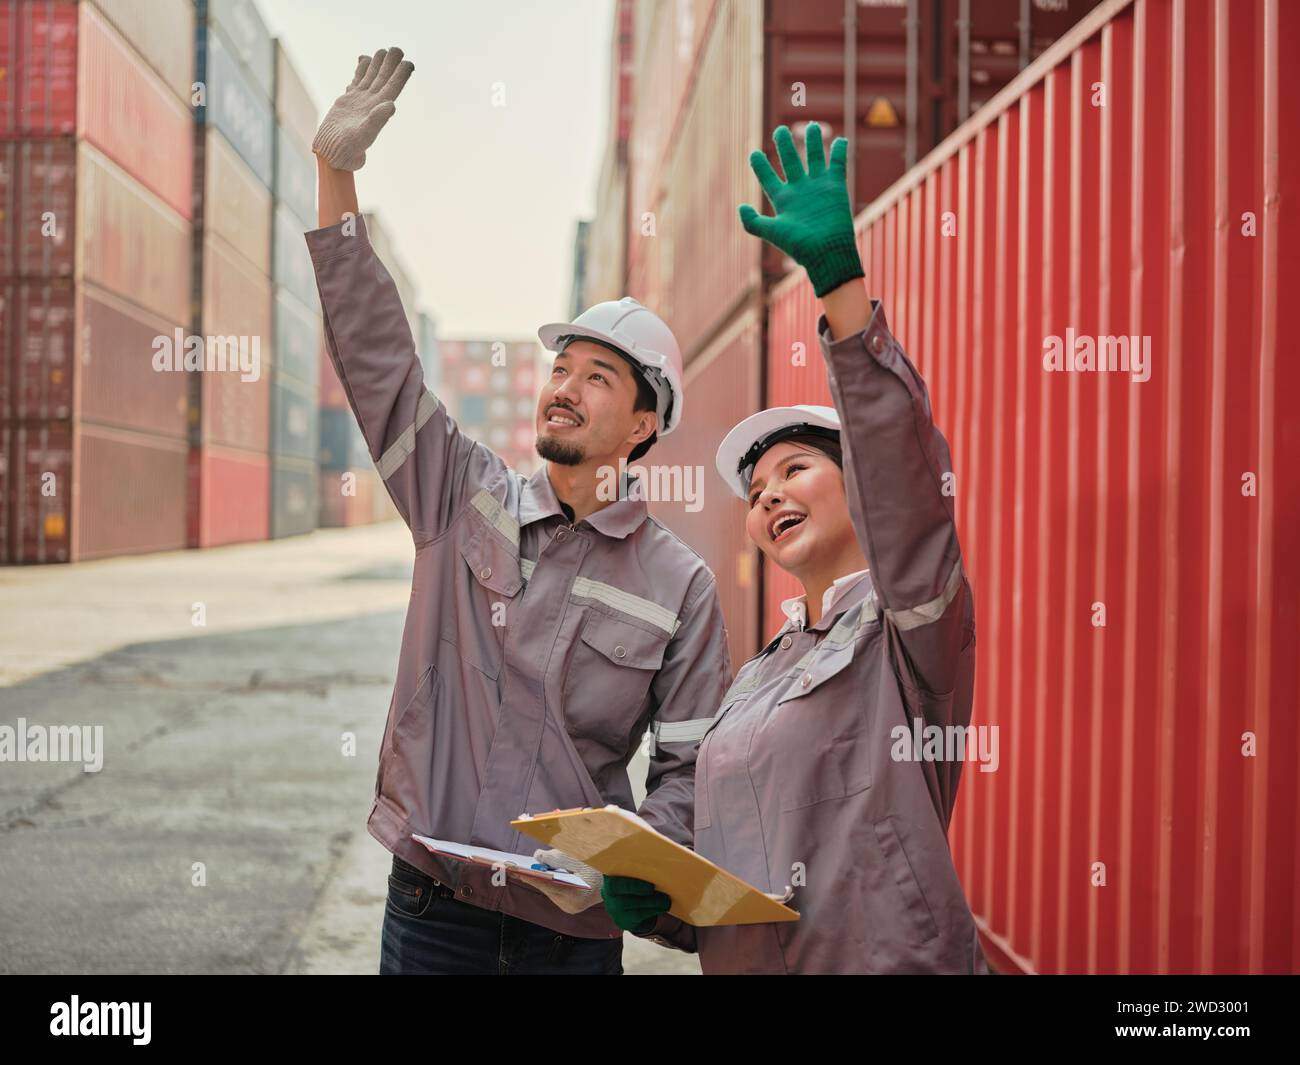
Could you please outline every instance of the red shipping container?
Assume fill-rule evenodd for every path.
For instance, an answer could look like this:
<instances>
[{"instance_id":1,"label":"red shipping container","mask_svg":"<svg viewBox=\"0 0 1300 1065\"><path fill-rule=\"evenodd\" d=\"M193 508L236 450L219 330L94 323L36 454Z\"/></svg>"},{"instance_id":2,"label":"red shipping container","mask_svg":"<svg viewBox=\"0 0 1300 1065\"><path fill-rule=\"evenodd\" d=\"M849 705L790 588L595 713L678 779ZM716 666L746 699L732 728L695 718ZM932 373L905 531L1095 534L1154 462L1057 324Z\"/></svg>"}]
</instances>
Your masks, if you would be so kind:
<instances>
[{"instance_id":1,"label":"red shipping container","mask_svg":"<svg viewBox=\"0 0 1300 1065\"><path fill-rule=\"evenodd\" d=\"M186 500L188 444L183 440L169 439L81 422L76 427L75 503L70 556L76 561L129 554L185 549L186 543Z\"/></svg>"},{"instance_id":2,"label":"red shipping container","mask_svg":"<svg viewBox=\"0 0 1300 1065\"><path fill-rule=\"evenodd\" d=\"M173 95L188 107L190 103L195 71L195 48L178 46L180 42L193 42L195 38L195 6L192 0L149 0L143 3L138 0L93 0L96 6L159 76Z\"/></svg>"},{"instance_id":3,"label":"red shipping container","mask_svg":"<svg viewBox=\"0 0 1300 1065\"><path fill-rule=\"evenodd\" d=\"M190 449L188 459L189 486L188 497L188 546L193 547L210 547L233 543L266 540L269 534L270 481L268 456L213 446Z\"/></svg>"},{"instance_id":4,"label":"red shipping container","mask_svg":"<svg viewBox=\"0 0 1300 1065\"><path fill-rule=\"evenodd\" d=\"M74 492L73 471L73 424L69 420L12 425L11 485L9 493L12 536L10 561L18 563L47 563L68 562L71 557L71 534Z\"/></svg>"},{"instance_id":5,"label":"red shipping container","mask_svg":"<svg viewBox=\"0 0 1300 1065\"><path fill-rule=\"evenodd\" d=\"M1300 853L1295 824L1300 787L1291 766L1300 738L1295 638L1300 609L1300 554L1288 549L1299 523L1300 366L1280 348L1300 327L1289 292L1300 271L1300 74L1286 61L1300 42L1300 6L1272 0L1211 4L1140 0L1101 5L862 215L859 232L869 286L928 383L935 417L953 446L956 512L982 640L973 721L1000 728L1001 772L968 774L952 825L953 853L991 958L1005 972L1295 972L1300 952L1294 873ZM819 399L812 293L796 275L772 294L769 405ZM1044 356L1069 337L1072 358L1080 340L1135 338L1150 360L1123 373L1071 361L1061 373ZM790 344L799 342L814 356L796 379L789 374ZM768 625L789 582L767 575Z\"/></svg>"},{"instance_id":6,"label":"red shipping container","mask_svg":"<svg viewBox=\"0 0 1300 1065\"><path fill-rule=\"evenodd\" d=\"M78 4L69 0L0 0L0 108L0 137L70 135L76 130Z\"/></svg>"},{"instance_id":7,"label":"red shipping container","mask_svg":"<svg viewBox=\"0 0 1300 1065\"><path fill-rule=\"evenodd\" d=\"M168 321L190 321L192 240L190 225L96 150L83 142L78 145L78 197L81 228L76 241L79 279L88 279Z\"/></svg>"},{"instance_id":8,"label":"red shipping container","mask_svg":"<svg viewBox=\"0 0 1300 1065\"><path fill-rule=\"evenodd\" d=\"M193 116L92 5L82 2L78 54L78 134L94 144L184 218L189 219L192 206Z\"/></svg>"}]
</instances>

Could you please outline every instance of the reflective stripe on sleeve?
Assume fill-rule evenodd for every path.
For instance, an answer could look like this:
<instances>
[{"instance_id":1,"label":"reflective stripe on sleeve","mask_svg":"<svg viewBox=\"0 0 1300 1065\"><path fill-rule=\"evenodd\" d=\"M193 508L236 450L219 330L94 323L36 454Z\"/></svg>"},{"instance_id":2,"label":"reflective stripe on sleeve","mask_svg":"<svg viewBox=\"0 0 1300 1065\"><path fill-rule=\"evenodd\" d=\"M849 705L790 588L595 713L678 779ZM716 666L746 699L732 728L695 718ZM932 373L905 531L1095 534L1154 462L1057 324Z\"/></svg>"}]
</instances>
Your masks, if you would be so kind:
<instances>
[{"instance_id":1,"label":"reflective stripe on sleeve","mask_svg":"<svg viewBox=\"0 0 1300 1065\"><path fill-rule=\"evenodd\" d=\"M954 565L944 589L939 596L916 607L902 610L886 610L885 613L902 632L935 622L943 615L962 583L962 567L960 559Z\"/></svg>"},{"instance_id":2,"label":"reflective stripe on sleeve","mask_svg":"<svg viewBox=\"0 0 1300 1065\"><path fill-rule=\"evenodd\" d=\"M491 524L515 545L519 544L519 523L486 489L482 489L472 497L470 502Z\"/></svg>"},{"instance_id":3,"label":"reflective stripe on sleeve","mask_svg":"<svg viewBox=\"0 0 1300 1065\"><path fill-rule=\"evenodd\" d=\"M413 452L415 447L415 435L437 409L439 402L436 396L429 392L426 388L418 401L414 419L411 425L407 427L382 455L375 465L381 477L386 480L399 468Z\"/></svg>"}]
</instances>

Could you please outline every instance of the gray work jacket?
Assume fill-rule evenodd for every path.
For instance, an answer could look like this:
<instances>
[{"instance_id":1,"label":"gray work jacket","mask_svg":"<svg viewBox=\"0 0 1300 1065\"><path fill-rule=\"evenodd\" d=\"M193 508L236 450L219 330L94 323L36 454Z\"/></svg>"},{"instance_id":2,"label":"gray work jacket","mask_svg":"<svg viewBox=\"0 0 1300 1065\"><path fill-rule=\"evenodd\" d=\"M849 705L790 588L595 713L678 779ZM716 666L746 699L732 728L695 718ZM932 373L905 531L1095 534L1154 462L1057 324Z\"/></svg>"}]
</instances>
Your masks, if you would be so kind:
<instances>
[{"instance_id":1,"label":"gray work jacket","mask_svg":"<svg viewBox=\"0 0 1300 1065\"><path fill-rule=\"evenodd\" d=\"M660 920L661 938L685 950L698 950L704 972L781 973L988 972L976 928L951 859L947 838L962 762L896 760L899 726L911 737L914 720L929 725L970 725L975 660L975 614L953 519L949 448L932 420L926 385L888 328L883 308L873 299L873 317L864 332L831 342L824 316L817 325L834 401L840 415L845 487L852 521L871 570L816 624L804 630L791 621L738 673L701 745L696 770L695 850L763 891L780 893L790 885L800 922L693 928L671 918Z\"/></svg>"},{"instance_id":2,"label":"gray work jacket","mask_svg":"<svg viewBox=\"0 0 1300 1065\"><path fill-rule=\"evenodd\" d=\"M540 892L481 867L431 855L411 833L527 854L540 845L508 824L519 815L577 806L634 805L626 767L647 728L653 739L646 797L638 813L656 829L688 847L693 839L693 771L697 745L732 675L716 580L704 561L648 513L641 499L619 499L574 525L565 519L544 467L528 479L512 470L493 451L463 434L438 398L429 392L395 285L370 245L362 217L348 236L343 223L306 233L321 299L328 352L388 492L413 535L415 554L412 588L367 829L390 851L454 889L461 900L576 936L611 939L622 934L599 903L579 915L565 914Z\"/></svg>"}]
</instances>

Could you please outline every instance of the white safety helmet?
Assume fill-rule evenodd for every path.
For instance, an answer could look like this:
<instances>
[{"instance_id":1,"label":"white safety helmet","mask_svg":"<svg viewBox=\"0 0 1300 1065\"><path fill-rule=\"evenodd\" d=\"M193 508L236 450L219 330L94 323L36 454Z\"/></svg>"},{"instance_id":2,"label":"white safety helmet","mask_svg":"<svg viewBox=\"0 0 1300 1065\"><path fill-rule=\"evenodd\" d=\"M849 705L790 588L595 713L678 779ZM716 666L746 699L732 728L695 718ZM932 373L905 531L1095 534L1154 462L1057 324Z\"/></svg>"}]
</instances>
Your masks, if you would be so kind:
<instances>
[{"instance_id":1,"label":"white safety helmet","mask_svg":"<svg viewBox=\"0 0 1300 1065\"><path fill-rule=\"evenodd\" d=\"M607 301L592 306L571 323L554 323L541 326L537 335L546 349L561 352L569 339L588 338L616 348L638 364L657 396L658 436L665 436L680 424L684 404L683 362L679 347L670 329L658 316L630 296L616 301Z\"/></svg>"},{"instance_id":2,"label":"white safety helmet","mask_svg":"<svg viewBox=\"0 0 1300 1065\"><path fill-rule=\"evenodd\" d=\"M754 468L761 455L774 444L792 435L809 431L838 437L841 425L837 410L833 407L814 405L797 405L765 409L744 419L728 432L718 449L715 460L718 473L738 497L747 499Z\"/></svg>"}]
</instances>

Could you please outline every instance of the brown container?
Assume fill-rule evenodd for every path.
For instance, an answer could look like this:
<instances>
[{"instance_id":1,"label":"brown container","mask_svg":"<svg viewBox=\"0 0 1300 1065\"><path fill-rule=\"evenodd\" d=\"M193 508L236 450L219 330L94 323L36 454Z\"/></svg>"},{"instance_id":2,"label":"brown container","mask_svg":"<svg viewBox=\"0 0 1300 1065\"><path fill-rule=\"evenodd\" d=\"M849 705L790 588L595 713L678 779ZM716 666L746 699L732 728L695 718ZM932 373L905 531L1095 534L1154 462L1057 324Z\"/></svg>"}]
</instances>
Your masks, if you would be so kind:
<instances>
[{"instance_id":1,"label":"brown container","mask_svg":"<svg viewBox=\"0 0 1300 1065\"><path fill-rule=\"evenodd\" d=\"M184 440L159 437L81 422L76 425L75 505L72 532L72 559L78 561L120 555L183 549L186 545L186 495L188 446Z\"/></svg>"},{"instance_id":2,"label":"brown container","mask_svg":"<svg viewBox=\"0 0 1300 1065\"><path fill-rule=\"evenodd\" d=\"M79 318L77 372L82 378L77 392L80 416L87 420L172 438L185 437L187 429L187 381L184 372L156 370L153 365L163 337L174 339L177 326L142 311L129 302L89 285L81 286L78 293Z\"/></svg>"},{"instance_id":3,"label":"brown container","mask_svg":"<svg viewBox=\"0 0 1300 1065\"><path fill-rule=\"evenodd\" d=\"M76 295L71 281L23 282L11 286L11 341L6 360L11 392L8 415L15 419L54 421L72 418L75 412L76 336Z\"/></svg>"},{"instance_id":4,"label":"brown container","mask_svg":"<svg viewBox=\"0 0 1300 1065\"><path fill-rule=\"evenodd\" d=\"M73 472L73 423L65 420L12 425L12 451L10 469L10 519L12 532L10 561L17 563L54 563L70 561L74 491Z\"/></svg>"},{"instance_id":5,"label":"brown container","mask_svg":"<svg viewBox=\"0 0 1300 1065\"><path fill-rule=\"evenodd\" d=\"M0 272L9 277L47 278L72 277L76 266L77 150L71 137L14 144L14 167L10 193L14 206L14 225L13 242L0 249Z\"/></svg>"},{"instance_id":6,"label":"brown container","mask_svg":"<svg viewBox=\"0 0 1300 1065\"><path fill-rule=\"evenodd\" d=\"M11 342L0 379L0 392L8 417L25 420L56 420L74 417L179 439L186 434L187 385L184 372L158 372L152 364L161 342L174 343L175 327L90 284L74 288L70 282L25 281L6 286L4 318L11 320Z\"/></svg>"},{"instance_id":7,"label":"brown container","mask_svg":"<svg viewBox=\"0 0 1300 1065\"><path fill-rule=\"evenodd\" d=\"M206 237L218 236L242 255L252 269L269 276L271 267L271 234L272 202L270 193L216 127L208 127L205 135L203 224Z\"/></svg>"},{"instance_id":8,"label":"brown container","mask_svg":"<svg viewBox=\"0 0 1300 1065\"><path fill-rule=\"evenodd\" d=\"M752 305L727 323L713 343L686 369L684 421L680 429L661 439L636 465L679 467L680 483L697 485L697 503L686 500L650 501L651 512L707 561L716 576L734 667L738 667L757 651L759 636L759 594L758 553L745 536L743 502L732 496L714 468L714 455L724 435L739 421L761 407L761 315ZM692 481L684 479L689 468Z\"/></svg>"},{"instance_id":9,"label":"brown container","mask_svg":"<svg viewBox=\"0 0 1300 1065\"><path fill-rule=\"evenodd\" d=\"M95 4L122 36L156 73L174 96L188 107L190 102L194 75L194 48L178 46L180 42L194 42L195 14L193 0L94 0Z\"/></svg>"},{"instance_id":10,"label":"brown container","mask_svg":"<svg viewBox=\"0 0 1300 1065\"><path fill-rule=\"evenodd\" d=\"M208 547L232 543L266 540L269 533L270 477L268 456L210 445L191 449L188 454L188 492L187 541L189 547Z\"/></svg>"},{"instance_id":11,"label":"brown container","mask_svg":"<svg viewBox=\"0 0 1300 1065\"><path fill-rule=\"evenodd\" d=\"M192 202L193 117L188 107L178 99L92 4L82 3L80 9L80 39L78 43L78 133L159 197L183 218L190 218ZM187 36L184 49L173 43L174 50L192 53Z\"/></svg>"},{"instance_id":12,"label":"brown container","mask_svg":"<svg viewBox=\"0 0 1300 1065\"><path fill-rule=\"evenodd\" d=\"M94 148L84 142L78 145L78 218L77 251L78 275L169 321L188 321L190 317L191 226Z\"/></svg>"},{"instance_id":13,"label":"brown container","mask_svg":"<svg viewBox=\"0 0 1300 1065\"><path fill-rule=\"evenodd\" d=\"M10 518L12 506L12 494L10 490L10 481L12 464L13 428L8 422L0 419L0 565L11 563L11 527Z\"/></svg>"}]
</instances>

